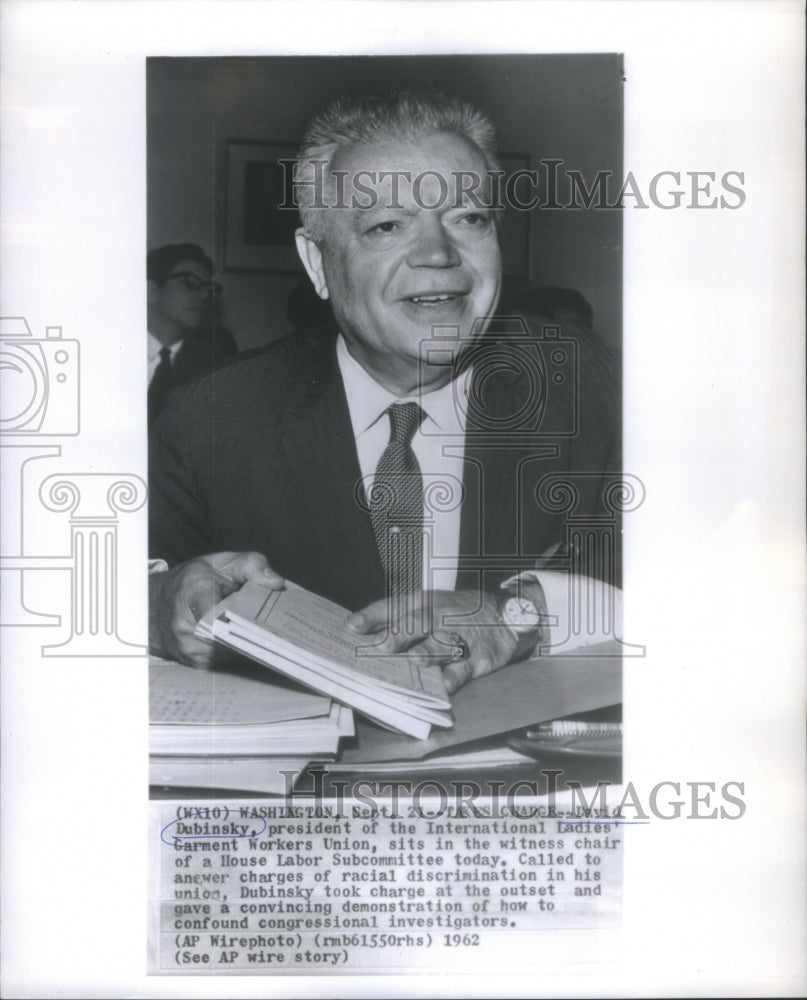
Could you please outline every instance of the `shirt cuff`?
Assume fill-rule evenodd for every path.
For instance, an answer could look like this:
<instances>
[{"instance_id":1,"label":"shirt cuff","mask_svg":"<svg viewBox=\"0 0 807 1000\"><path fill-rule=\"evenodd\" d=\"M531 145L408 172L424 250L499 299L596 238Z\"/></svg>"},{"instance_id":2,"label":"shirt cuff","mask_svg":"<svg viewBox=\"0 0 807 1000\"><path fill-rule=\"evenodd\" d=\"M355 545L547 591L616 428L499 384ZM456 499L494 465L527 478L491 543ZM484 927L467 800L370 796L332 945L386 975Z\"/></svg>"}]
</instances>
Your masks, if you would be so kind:
<instances>
[{"instance_id":1,"label":"shirt cuff","mask_svg":"<svg viewBox=\"0 0 807 1000\"><path fill-rule=\"evenodd\" d=\"M592 577L553 571L528 570L510 578L502 584L502 589L511 589L524 582L537 581L544 590L548 617L546 640L540 646L551 655L553 648L562 646L564 652L622 637L622 590Z\"/></svg>"},{"instance_id":2,"label":"shirt cuff","mask_svg":"<svg viewBox=\"0 0 807 1000\"><path fill-rule=\"evenodd\" d=\"M148 559L148 574L150 575L168 571L169 567L166 561L162 559Z\"/></svg>"}]
</instances>

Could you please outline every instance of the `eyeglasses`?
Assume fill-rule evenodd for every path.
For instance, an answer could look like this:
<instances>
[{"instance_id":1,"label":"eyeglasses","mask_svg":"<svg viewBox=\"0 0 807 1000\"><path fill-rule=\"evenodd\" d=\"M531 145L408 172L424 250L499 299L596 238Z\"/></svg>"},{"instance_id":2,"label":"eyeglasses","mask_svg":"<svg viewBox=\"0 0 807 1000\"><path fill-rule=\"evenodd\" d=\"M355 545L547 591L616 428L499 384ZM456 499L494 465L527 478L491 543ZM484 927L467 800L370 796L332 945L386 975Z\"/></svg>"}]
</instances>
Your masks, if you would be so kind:
<instances>
[{"instance_id":1,"label":"eyeglasses","mask_svg":"<svg viewBox=\"0 0 807 1000\"><path fill-rule=\"evenodd\" d=\"M207 280L201 278L192 272L186 271L178 271L166 276L165 281L177 279L182 280L185 286L189 291L196 292L202 292L211 299L217 299L221 293L222 286L217 282Z\"/></svg>"}]
</instances>

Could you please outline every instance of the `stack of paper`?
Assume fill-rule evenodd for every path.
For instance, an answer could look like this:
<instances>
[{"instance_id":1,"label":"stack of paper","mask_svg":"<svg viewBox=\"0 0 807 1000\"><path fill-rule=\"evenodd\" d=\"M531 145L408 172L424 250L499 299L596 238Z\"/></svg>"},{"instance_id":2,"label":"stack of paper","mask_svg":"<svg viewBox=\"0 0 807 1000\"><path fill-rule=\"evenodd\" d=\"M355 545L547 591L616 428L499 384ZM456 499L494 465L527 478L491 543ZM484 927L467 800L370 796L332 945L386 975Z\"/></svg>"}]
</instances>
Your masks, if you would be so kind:
<instances>
[{"instance_id":1,"label":"stack of paper","mask_svg":"<svg viewBox=\"0 0 807 1000\"><path fill-rule=\"evenodd\" d=\"M350 707L392 730L425 740L434 726L449 728L454 724L448 712L451 706L439 666L418 664L404 656L384 656L373 652L377 637L356 635L344 627L349 612L335 604L289 583L283 591L271 591L249 582L241 590L225 599L200 622L198 631L299 682Z\"/></svg>"},{"instance_id":2,"label":"stack of paper","mask_svg":"<svg viewBox=\"0 0 807 1000\"><path fill-rule=\"evenodd\" d=\"M354 735L352 712L328 698L295 689L240 671L205 671L154 658L150 662L150 716L149 739L151 784L211 788L236 788L253 791L284 792L287 786L284 771L302 771L310 761L330 759L337 752L341 737Z\"/></svg>"},{"instance_id":3,"label":"stack of paper","mask_svg":"<svg viewBox=\"0 0 807 1000\"><path fill-rule=\"evenodd\" d=\"M155 787L227 790L275 795L287 795L311 761L307 759L260 757L149 757L149 785Z\"/></svg>"}]
</instances>

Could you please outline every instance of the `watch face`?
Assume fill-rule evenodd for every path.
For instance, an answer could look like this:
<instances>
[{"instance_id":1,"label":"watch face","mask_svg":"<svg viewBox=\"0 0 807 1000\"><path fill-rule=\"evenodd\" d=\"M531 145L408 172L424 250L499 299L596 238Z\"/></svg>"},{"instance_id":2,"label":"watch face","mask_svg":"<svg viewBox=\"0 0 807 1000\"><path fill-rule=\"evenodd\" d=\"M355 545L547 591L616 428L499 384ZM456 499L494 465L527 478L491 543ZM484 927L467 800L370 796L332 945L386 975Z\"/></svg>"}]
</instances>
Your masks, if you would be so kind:
<instances>
[{"instance_id":1,"label":"watch face","mask_svg":"<svg viewBox=\"0 0 807 1000\"><path fill-rule=\"evenodd\" d=\"M541 615L531 600L521 597L511 597L504 603L503 618L508 624L520 631L539 627L541 623Z\"/></svg>"}]
</instances>

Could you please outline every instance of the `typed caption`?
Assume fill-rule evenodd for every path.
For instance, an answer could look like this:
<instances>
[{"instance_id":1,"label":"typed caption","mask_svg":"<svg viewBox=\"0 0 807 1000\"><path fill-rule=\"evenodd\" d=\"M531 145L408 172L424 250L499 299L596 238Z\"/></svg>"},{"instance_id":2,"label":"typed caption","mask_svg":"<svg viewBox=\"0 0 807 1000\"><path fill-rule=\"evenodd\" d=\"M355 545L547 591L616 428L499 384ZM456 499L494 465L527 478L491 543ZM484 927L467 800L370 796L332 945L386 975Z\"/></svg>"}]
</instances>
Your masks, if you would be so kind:
<instances>
[{"instance_id":1,"label":"typed caption","mask_svg":"<svg viewBox=\"0 0 807 1000\"><path fill-rule=\"evenodd\" d=\"M158 845L154 851L150 961L152 974L357 972L362 970L407 971L462 965L484 967L493 957L515 948L528 960L541 961L535 931L617 928L620 920L624 821L605 810L499 809L494 816L449 809L430 815L405 803L371 808L359 804L288 805L253 801L227 804L152 803L152 819Z\"/></svg>"}]
</instances>

